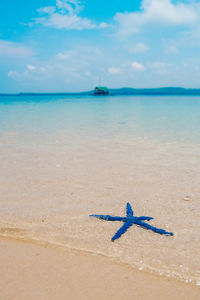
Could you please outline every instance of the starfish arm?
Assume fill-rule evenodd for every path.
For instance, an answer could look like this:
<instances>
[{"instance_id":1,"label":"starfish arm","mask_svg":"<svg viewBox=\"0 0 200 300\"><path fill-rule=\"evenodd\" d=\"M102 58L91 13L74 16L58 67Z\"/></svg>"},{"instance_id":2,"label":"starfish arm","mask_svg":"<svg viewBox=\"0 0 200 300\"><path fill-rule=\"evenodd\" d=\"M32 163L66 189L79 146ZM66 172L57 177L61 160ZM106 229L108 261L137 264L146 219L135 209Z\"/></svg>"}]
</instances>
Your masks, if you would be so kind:
<instances>
[{"instance_id":1,"label":"starfish arm","mask_svg":"<svg viewBox=\"0 0 200 300\"><path fill-rule=\"evenodd\" d=\"M137 218L139 219L137 220L146 221L144 220L149 221L153 219L153 217L143 216L142 216Z\"/></svg>"},{"instance_id":2,"label":"starfish arm","mask_svg":"<svg viewBox=\"0 0 200 300\"><path fill-rule=\"evenodd\" d=\"M113 243L115 240L120 238L122 234L123 235L128 229L128 228L132 226L133 224L133 222L131 221L127 221L127 223L126 221L122 227L120 227L120 228L115 234L112 238Z\"/></svg>"},{"instance_id":3,"label":"starfish arm","mask_svg":"<svg viewBox=\"0 0 200 300\"><path fill-rule=\"evenodd\" d=\"M172 232L168 232L163 229L160 229L150 225L144 222L140 221L136 223L137 225L141 226L146 229L151 230L155 232L160 234L164 234L173 236L174 234Z\"/></svg>"},{"instance_id":4,"label":"starfish arm","mask_svg":"<svg viewBox=\"0 0 200 300\"><path fill-rule=\"evenodd\" d=\"M126 211L127 217L133 217L133 211L131 206L129 202L128 202L126 207Z\"/></svg>"},{"instance_id":5,"label":"starfish arm","mask_svg":"<svg viewBox=\"0 0 200 300\"><path fill-rule=\"evenodd\" d=\"M99 215L93 214L89 216L91 217L95 217L103 220L110 221L124 221L122 222L126 221L126 218L124 218L116 216L104 215Z\"/></svg>"}]
</instances>

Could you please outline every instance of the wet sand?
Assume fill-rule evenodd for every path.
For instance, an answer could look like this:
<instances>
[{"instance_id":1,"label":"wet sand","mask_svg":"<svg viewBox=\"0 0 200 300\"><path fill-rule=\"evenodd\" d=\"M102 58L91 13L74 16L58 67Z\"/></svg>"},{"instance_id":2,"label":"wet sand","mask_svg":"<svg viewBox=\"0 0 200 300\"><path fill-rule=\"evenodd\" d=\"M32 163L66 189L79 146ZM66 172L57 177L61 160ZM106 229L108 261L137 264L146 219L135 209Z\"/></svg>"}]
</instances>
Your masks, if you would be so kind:
<instances>
[{"instance_id":1,"label":"wet sand","mask_svg":"<svg viewBox=\"0 0 200 300\"><path fill-rule=\"evenodd\" d=\"M27 299L32 300L75 299L88 299L102 299L106 300L117 299L125 299L123 300L134 299L157 299L161 300L168 299L191 300L200 299L200 288L192 285L177 281L177 280L156 275L143 271L139 271L124 264L119 264L106 257L88 254L80 251L75 251L40 245L33 243L0 238L0 263L1 267L0 296L0 300L23 300Z\"/></svg>"}]
</instances>

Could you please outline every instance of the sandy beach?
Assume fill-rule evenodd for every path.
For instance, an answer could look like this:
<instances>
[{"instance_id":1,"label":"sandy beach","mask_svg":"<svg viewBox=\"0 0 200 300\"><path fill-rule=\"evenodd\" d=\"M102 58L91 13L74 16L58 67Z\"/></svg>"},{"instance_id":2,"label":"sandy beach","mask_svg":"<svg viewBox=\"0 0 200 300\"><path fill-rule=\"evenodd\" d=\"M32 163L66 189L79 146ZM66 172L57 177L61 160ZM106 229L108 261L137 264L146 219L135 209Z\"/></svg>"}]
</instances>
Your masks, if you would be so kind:
<instances>
[{"instance_id":1,"label":"sandy beach","mask_svg":"<svg viewBox=\"0 0 200 300\"><path fill-rule=\"evenodd\" d=\"M94 300L103 299L107 300L114 299L123 299L127 300L136 299L153 299L168 300L177 299L181 300L196 299L200 299L200 291L199 287L177 281L173 279L155 275L145 272L141 272L124 264L119 264L103 256L92 255L79 251L64 250L59 248L39 245L32 243L0 238L0 263L1 267L0 296L0 300L23 300L27 299L32 300L39 299L44 300L69 299L73 300L80 299L96 299Z\"/></svg>"},{"instance_id":2,"label":"sandy beach","mask_svg":"<svg viewBox=\"0 0 200 300\"><path fill-rule=\"evenodd\" d=\"M77 98L35 100L31 102L22 98L23 102L9 101L1 104L0 117L3 121L0 136L0 261L1 270L0 300L59 299L174 299L187 300L200 299L200 244L199 231L200 209L199 183L200 179L199 140L195 132L197 115L193 122L184 123L188 113L188 99L169 100L150 98L146 99L118 98L110 98L100 103L97 99ZM148 221L150 225L175 234L172 236L162 235L135 225L113 243L111 239L121 226L122 222L110 222L89 217L92 213L125 217L127 201L131 204L135 216L146 216L154 218ZM200 103L195 97L190 112L192 116L199 110ZM173 110L176 104L180 113L178 126L173 123L177 116ZM171 118L166 122L169 110ZM155 114L155 106L160 107ZM148 115L150 107L153 115ZM184 124L185 131L180 127Z\"/></svg>"}]
</instances>

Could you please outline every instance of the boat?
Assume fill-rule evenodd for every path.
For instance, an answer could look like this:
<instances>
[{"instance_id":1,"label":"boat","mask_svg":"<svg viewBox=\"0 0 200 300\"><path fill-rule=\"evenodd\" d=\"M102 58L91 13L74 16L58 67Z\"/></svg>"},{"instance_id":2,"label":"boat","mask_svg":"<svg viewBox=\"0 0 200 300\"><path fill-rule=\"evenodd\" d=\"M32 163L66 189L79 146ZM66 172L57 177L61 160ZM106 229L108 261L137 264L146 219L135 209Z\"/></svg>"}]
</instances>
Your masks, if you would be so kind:
<instances>
[{"instance_id":1,"label":"boat","mask_svg":"<svg viewBox=\"0 0 200 300\"><path fill-rule=\"evenodd\" d=\"M109 91L107 87L95 87L94 91L94 95L99 95L97 96L104 95L108 95L109 93Z\"/></svg>"}]
</instances>

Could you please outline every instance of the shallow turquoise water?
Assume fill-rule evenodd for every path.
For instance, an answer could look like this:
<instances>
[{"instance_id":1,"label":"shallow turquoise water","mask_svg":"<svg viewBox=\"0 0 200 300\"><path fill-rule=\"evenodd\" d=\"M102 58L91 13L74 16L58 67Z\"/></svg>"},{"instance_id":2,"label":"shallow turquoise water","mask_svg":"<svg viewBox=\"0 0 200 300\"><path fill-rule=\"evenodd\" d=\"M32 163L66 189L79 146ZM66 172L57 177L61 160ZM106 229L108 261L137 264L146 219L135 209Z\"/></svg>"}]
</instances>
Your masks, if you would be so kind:
<instances>
[{"instance_id":1,"label":"shallow turquoise water","mask_svg":"<svg viewBox=\"0 0 200 300\"><path fill-rule=\"evenodd\" d=\"M179 97L175 96L155 97L141 97L135 96L117 97L102 97L50 96L11 96L7 97L0 97L0 131L28 131L48 135L54 135L58 132L65 130L73 131L77 134L82 134L98 136L108 138L113 136L118 137L123 136L148 137L152 137L153 139L171 142L200 143L200 97Z\"/></svg>"}]
</instances>

